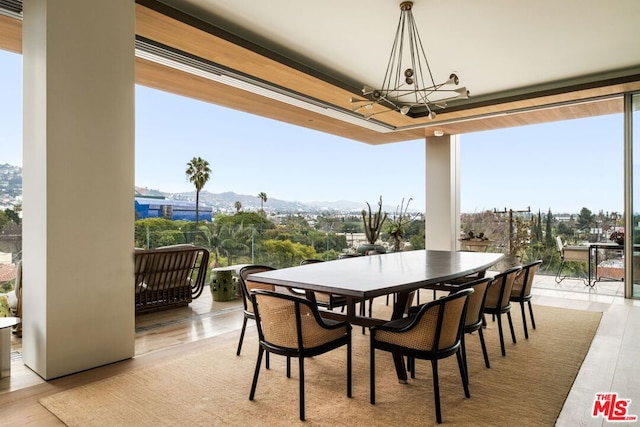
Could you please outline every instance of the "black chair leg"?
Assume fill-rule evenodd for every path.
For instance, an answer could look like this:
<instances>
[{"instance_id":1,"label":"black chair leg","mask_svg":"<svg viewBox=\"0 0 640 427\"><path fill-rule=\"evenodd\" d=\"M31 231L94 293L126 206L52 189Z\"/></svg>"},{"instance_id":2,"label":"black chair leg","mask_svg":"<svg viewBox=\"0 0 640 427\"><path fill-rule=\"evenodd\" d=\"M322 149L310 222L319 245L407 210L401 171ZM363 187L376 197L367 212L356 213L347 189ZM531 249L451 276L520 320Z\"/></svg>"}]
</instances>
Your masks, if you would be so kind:
<instances>
[{"instance_id":1,"label":"black chair leg","mask_svg":"<svg viewBox=\"0 0 640 427\"><path fill-rule=\"evenodd\" d=\"M286 374L287 378L290 378L291 376L291 360L290 356L287 356L286 359Z\"/></svg>"},{"instance_id":2,"label":"black chair leg","mask_svg":"<svg viewBox=\"0 0 640 427\"><path fill-rule=\"evenodd\" d=\"M462 359L464 363L465 373L465 379L463 379L463 386L465 381L466 380L467 385L469 382L468 371L468 367L466 351L465 342L465 338L464 333L461 342L461 347L460 347Z\"/></svg>"},{"instance_id":3,"label":"black chair leg","mask_svg":"<svg viewBox=\"0 0 640 427\"><path fill-rule=\"evenodd\" d=\"M241 333L239 340L237 351L237 356L239 356L240 355L246 328L247 322L247 317L244 317L242 326Z\"/></svg>"},{"instance_id":4,"label":"black chair leg","mask_svg":"<svg viewBox=\"0 0 640 427\"><path fill-rule=\"evenodd\" d=\"M347 397L352 398L352 349L351 334L349 333L347 345Z\"/></svg>"},{"instance_id":5,"label":"black chair leg","mask_svg":"<svg viewBox=\"0 0 640 427\"><path fill-rule=\"evenodd\" d=\"M254 373L251 390L250 393L249 400L254 400L255 393L261 364L262 359L264 350L262 347L260 347L257 359L256 366Z\"/></svg>"},{"instance_id":6,"label":"black chair leg","mask_svg":"<svg viewBox=\"0 0 640 427\"><path fill-rule=\"evenodd\" d=\"M502 324L501 315L499 314L497 315L498 325L499 335L501 348L501 352L502 356L506 356L506 352L505 347L503 333L502 328Z\"/></svg>"},{"instance_id":7,"label":"black chair leg","mask_svg":"<svg viewBox=\"0 0 640 427\"><path fill-rule=\"evenodd\" d=\"M520 304L524 331L525 339L528 339L528 335L527 322L525 312L524 302L521 301Z\"/></svg>"},{"instance_id":8,"label":"black chair leg","mask_svg":"<svg viewBox=\"0 0 640 427\"><path fill-rule=\"evenodd\" d=\"M481 327L478 331L479 336L482 349L485 363L486 368L490 368L490 365L488 355L484 338L482 330L482 328Z\"/></svg>"},{"instance_id":9,"label":"black chair leg","mask_svg":"<svg viewBox=\"0 0 640 427\"><path fill-rule=\"evenodd\" d=\"M372 345L370 351L370 402L371 404L375 404L375 350Z\"/></svg>"},{"instance_id":10,"label":"black chair leg","mask_svg":"<svg viewBox=\"0 0 640 427\"><path fill-rule=\"evenodd\" d=\"M408 362L410 366L408 370L409 370L411 378L414 379L415 379L415 371L416 373L415 364L415 358L410 356L408 358Z\"/></svg>"},{"instance_id":11,"label":"black chair leg","mask_svg":"<svg viewBox=\"0 0 640 427\"><path fill-rule=\"evenodd\" d=\"M438 424L442 423L442 420L440 404L439 384L438 375L438 363L437 359L431 360L433 376L434 396L435 407L436 413L436 420Z\"/></svg>"},{"instance_id":12,"label":"black chair leg","mask_svg":"<svg viewBox=\"0 0 640 427\"><path fill-rule=\"evenodd\" d=\"M470 398L470 394L468 384L468 375L463 357L461 354L460 349L457 353L456 351L456 356L459 368L463 386L465 397Z\"/></svg>"},{"instance_id":13,"label":"black chair leg","mask_svg":"<svg viewBox=\"0 0 640 427\"><path fill-rule=\"evenodd\" d=\"M304 357L298 357L299 361L299 388L300 410L300 420L303 421L305 420L305 393L304 389L305 385L304 378Z\"/></svg>"},{"instance_id":14,"label":"black chair leg","mask_svg":"<svg viewBox=\"0 0 640 427\"><path fill-rule=\"evenodd\" d=\"M513 344L514 343L517 343L514 329L512 319L510 312L511 311L507 311L507 316L511 334Z\"/></svg>"},{"instance_id":15,"label":"black chair leg","mask_svg":"<svg viewBox=\"0 0 640 427\"><path fill-rule=\"evenodd\" d=\"M536 329L536 327L533 312L531 300L527 301L528 304L531 321L532 327L534 329Z\"/></svg>"}]
</instances>

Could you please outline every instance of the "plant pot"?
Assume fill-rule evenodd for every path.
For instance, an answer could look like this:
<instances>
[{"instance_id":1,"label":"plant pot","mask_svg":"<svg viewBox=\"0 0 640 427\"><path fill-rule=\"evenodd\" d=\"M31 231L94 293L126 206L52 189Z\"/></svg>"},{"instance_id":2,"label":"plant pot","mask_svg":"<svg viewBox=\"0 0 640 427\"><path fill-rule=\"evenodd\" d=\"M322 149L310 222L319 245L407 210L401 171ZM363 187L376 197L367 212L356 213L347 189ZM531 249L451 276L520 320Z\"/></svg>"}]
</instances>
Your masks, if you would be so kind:
<instances>
[{"instance_id":1,"label":"plant pot","mask_svg":"<svg viewBox=\"0 0 640 427\"><path fill-rule=\"evenodd\" d=\"M386 250L384 246L376 244L363 244L359 246L358 247L356 251L356 252L361 255L367 255L369 252L374 251L380 253L386 253Z\"/></svg>"},{"instance_id":2,"label":"plant pot","mask_svg":"<svg viewBox=\"0 0 640 427\"><path fill-rule=\"evenodd\" d=\"M236 294L236 284L233 278L233 272L230 270L223 270L219 271L212 272L212 280L210 285L212 297L214 301L229 301L235 298Z\"/></svg>"}]
</instances>

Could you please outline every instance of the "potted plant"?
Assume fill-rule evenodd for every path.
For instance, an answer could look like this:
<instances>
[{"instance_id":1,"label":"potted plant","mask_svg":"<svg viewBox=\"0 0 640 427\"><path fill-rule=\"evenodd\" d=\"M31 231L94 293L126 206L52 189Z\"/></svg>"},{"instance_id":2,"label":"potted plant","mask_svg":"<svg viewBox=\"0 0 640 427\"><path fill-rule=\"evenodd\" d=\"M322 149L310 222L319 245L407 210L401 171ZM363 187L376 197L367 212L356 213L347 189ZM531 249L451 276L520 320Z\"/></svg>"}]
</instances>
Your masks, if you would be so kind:
<instances>
[{"instance_id":1,"label":"potted plant","mask_svg":"<svg viewBox=\"0 0 640 427\"><path fill-rule=\"evenodd\" d=\"M610 240L615 242L619 245L624 245L624 228L622 227L616 227L614 231L611 234L609 238Z\"/></svg>"},{"instance_id":2,"label":"potted plant","mask_svg":"<svg viewBox=\"0 0 640 427\"><path fill-rule=\"evenodd\" d=\"M474 233L474 231L469 231L458 240L461 242L463 249L471 251L486 252L487 248L492 242L486 237L484 232Z\"/></svg>"},{"instance_id":3,"label":"potted plant","mask_svg":"<svg viewBox=\"0 0 640 427\"><path fill-rule=\"evenodd\" d=\"M373 251L381 253L385 253L386 251L385 247L376 243L379 237L383 225L387 218L387 213L382 213L382 198L381 195L378 204L378 212L373 213L370 205L367 201L368 211L362 209L361 214L363 221L365 234L368 244L361 245L357 248L357 252L362 255L365 255L370 252Z\"/></svg>"},{"instance_id":4,"label":"potted plant","mask_svg":"<svg viewBox=\"0 0 640 427\"><path fill-rule=\"evenodd\" d=\"M397 207L388 229L388 232L393 241L393 251L396 252L402 250L401 246L404 240L405 230L407 224L411 222L412 218L407 213L408 207L413 198L409 198L405 207L404 202L404 198L403 198L400 206Z\"/></svg>"}]
</instances>

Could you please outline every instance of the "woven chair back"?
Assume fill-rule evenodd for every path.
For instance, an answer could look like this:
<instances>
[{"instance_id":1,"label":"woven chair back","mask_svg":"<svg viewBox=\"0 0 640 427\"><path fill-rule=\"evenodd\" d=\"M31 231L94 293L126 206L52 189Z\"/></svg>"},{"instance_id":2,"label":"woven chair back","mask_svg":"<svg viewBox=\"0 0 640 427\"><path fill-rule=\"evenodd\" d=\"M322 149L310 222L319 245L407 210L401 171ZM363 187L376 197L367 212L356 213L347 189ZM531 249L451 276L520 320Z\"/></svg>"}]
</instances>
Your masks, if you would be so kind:
<instances>
[{"instance_id":1,"label":"woven chair back","mask_svg":"<svg viewBox=\"0 0 640 427\"><path fill-rule=\"evenodd\" d=\"M260 292L253 295L257 305L259 326L262 332L262 339L270 344L290 349L307 349L317 347L345 336L345 329L331 329L323 328L318 321L319 317L315 308L309 301L293 296L273 292L265 293Z\"/></svg>"},{"instance_id":2,"label":"woven chair back","mask_svg":"<svg viewBox=\"0 0 640 427\"><path fill-rule=\"evenodd\" d=\"M531 294L531 290L536 273L543 261L542 260L538 260L529 264L525 265L515 278L511 294L512 297L523 297L527 296Z\"/></svg>"},{"instance_id":3,"label":"woven chair back","mask_svg":"<svg viewBox=\"0 0 640 427\"><path fill-rule=\"evenodd\" d=\"M509 304L509 300L516 276L522 268L520 267L514 267L504 271L504 272L497 274L492 280L488 290L485 303L485 307L490 308L494 308L507 307Z\"/></svg>"},{"instance_id":4,"label":"woven chair back","mask_svg":"<svg viewBox=\"0 0 640 427\"><path fill-rule=\"evenodd\" d=\"M275 268L269 266L259 265L250 265L242 268L239 272L240 285L243 297L244 310L253 314L253 308L250 296L252 290L257 289L263 289L272 291L275 290L275 286L273 285L256 282L247 280L247 277L251 274L274 270Z\"/></svg>"}]
</instances>

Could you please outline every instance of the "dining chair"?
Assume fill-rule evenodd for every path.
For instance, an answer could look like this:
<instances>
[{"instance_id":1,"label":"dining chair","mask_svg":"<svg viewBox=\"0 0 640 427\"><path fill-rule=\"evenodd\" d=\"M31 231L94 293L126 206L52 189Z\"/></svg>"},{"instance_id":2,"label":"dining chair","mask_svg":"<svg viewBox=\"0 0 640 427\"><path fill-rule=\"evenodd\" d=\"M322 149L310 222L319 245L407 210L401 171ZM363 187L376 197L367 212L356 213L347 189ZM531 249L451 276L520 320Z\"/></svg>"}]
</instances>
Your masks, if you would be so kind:
<instances>
[{"instance_id":1,"label":"dining chair","mask_svg":"<svg viewBox=\"0 0 640 427\"><path fill-rule=\"evenodd\" d=\"M482 328L484 324L483 319L483 311L485 303L486 295L491 279L490 277L482 277L457 286L451 286L450 294L463 289L473 289L474 292L468 297L462 340L462 353L465 364L465 368L467 367L466 348L466 334L478 333L486 368L490 368L490 364L487 351ZM415 316L422 306L412 306L408 312L408 316ZM415 375L415 367L409 360L409 368L413 378Z\"/></svg>"},{"instance_id":2,"label":"dining chair","mask_svg":"<svg viewBox=\"0 0 640 427\"><path fill-rule=\"evenodd\" d=\"M502 357L506 355L502 324L502 315L506 313L513 343L517 343L510 311L511 306L510 301L511 292L516 275L521 271L522 267L516 266L507 269L493 277L487 291L483 313L487 314L491 314L494 319L497 317Z\"/></svg>"},{"instance_id":3,"label":"dining chair","mask_svg":"<svg viewBox=\"0 0 640 427\"><path fill-rule=\"evenodd\" d=\"M534 278L537 271L543 262L542 260L537 260L523 266L521 271L517 275L514 281L510 297L510 302L517 302L520 304L525 337L527 340L529 336L528 333L527 322L525 312L525 302L527 303L531 320L532 329L536 329L531 300L532 296L531 291Z\"/></svg>"},{"instance_id":4,"label":"dining chair","mask_svg":"<svg viewBox=\"0 0 640 427\"><path fill-rule=\"evenodd\" d=\"M304 359L308 357L313 357L346 345L347 349L346 373L347 377L347 397L352 397L352 346L351 325L345 321L341 322L322 318L319 313L316 305L306 299L294 296L261 289L252 291L251 298L254 312L256 316L259 338L259 350L249 400L254 400L262 359L264 352L282 355L287 357L287 378L291 376L290 358L295 357L299 362L299 400L300 420L305 420L305 382Z\"/></svg>"},{"instance_id":5,"label":"dining chair","mask_svg":"<svg viewBox=\"0 0 640 427\"><path fill-rule=\"evenodd\" d=\"M249 319L255 319L255 315L251 301L250 294L253 289L260 288L275 291L275 286L271 285L247 281L247 277L251 274L274 270L275 268L263 265L248 265L241 268L238 274L243 298L243 322L236 355L240 356L248 318ZM269 359L267 354L267 369L269 366Z\"/></svg>"},{"instance_id":6,"label":"dining chair","mask_svg":"<svg viewBox=\"0 0 640 427\"><path fill-rule=\"evenodd\" d=\"M414 364L416 359L430 360L432 366L436 419L438 423L442 422L440 402L438 371L438 360L455 355L457 360L465 396L470 397L468 385L468 378L461 350L465 315L467 306L468 297L473 293L473 289L464 289L447 296L422 305L416 315L394 320L379 326L375 326L370 329L370 403L375 404L375 349L406 355Z\"/></svg>"},{"instance_id":7,"label":"dining chair","mask_svg":"<svg viewBox=\"0 0 640 427\"><path fill-rule=\"evenodd\" d=\"M347 304L347 301L345 297L328 293L320 292L316 292L314 293L317 305L325 308L329 310L340 307L343 313L345 308ZM306 259L302 260L300 265L305 265L324 262L324 260L316 259Z\"/></svg>"},{"instance_id":8,"label":"dining chair","mask_svg":"<svg viewBox=\"0 0 640 427\"><path fill-rule=\"evenodd\" d=\"M473 289L474 292L468 297L467 310L466 310L462 341L462 352L465 368L467 368L466 343L466 335L477 332L478 334L486 368L490 368L490 364L483 332L483 314L487 293L491 279L490 277L482 277L456 287L456 291L464 289ZM468 369L464 369L467 376L468 383Z\"/></svg>"}]
</instances>

